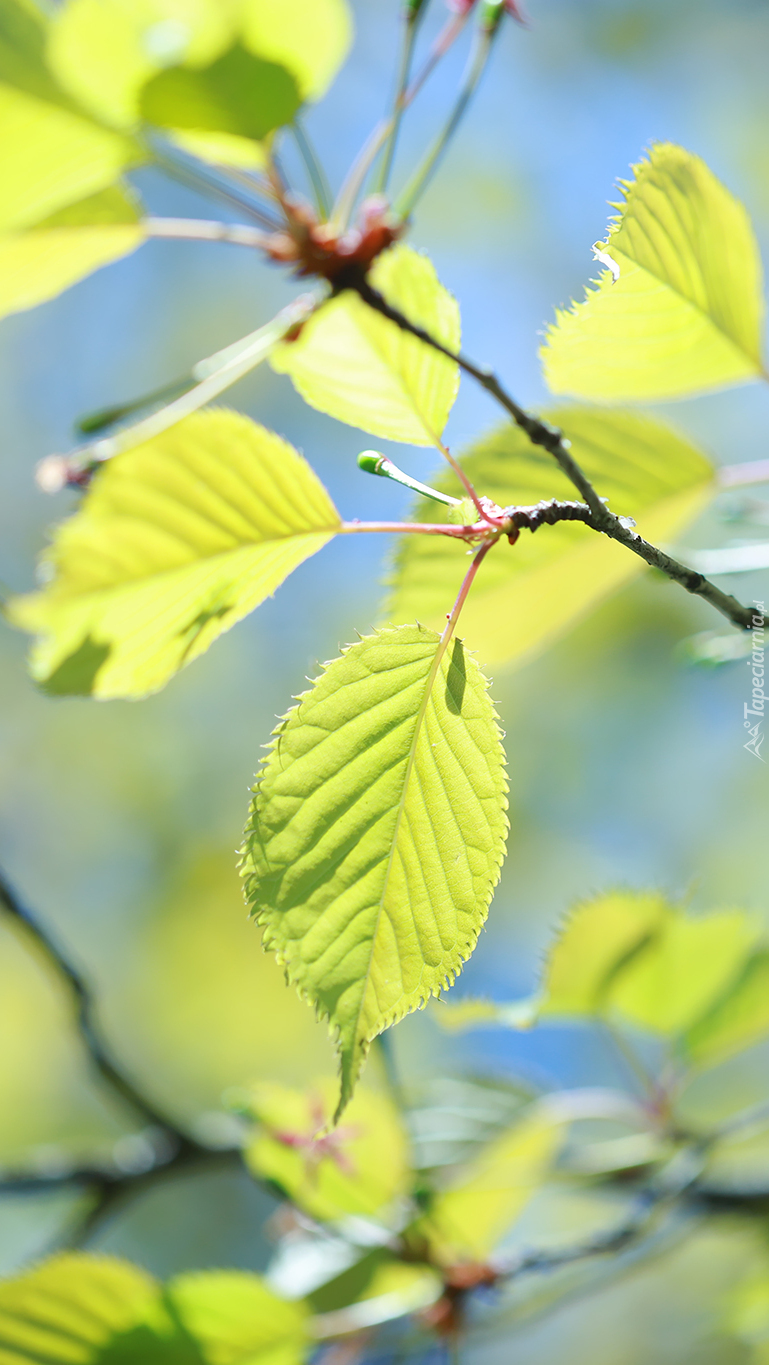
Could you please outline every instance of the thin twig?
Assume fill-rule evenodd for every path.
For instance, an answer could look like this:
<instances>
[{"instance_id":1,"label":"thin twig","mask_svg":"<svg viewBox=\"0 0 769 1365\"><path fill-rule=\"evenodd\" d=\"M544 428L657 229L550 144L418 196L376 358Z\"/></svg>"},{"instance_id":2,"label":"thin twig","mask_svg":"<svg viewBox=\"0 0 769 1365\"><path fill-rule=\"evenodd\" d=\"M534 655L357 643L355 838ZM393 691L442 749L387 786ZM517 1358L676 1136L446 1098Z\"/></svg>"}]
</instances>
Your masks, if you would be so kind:
<instances>
[{"instance_id":1,"label":"thin twig","mask_svg":"<svg viewBox=\"0 0 769 1365\"><path fill-rule=\"evenodd\" d=\"M385 195L391 172L402 118L405 108L405 98L408 86L411 65L419 21L424 11L424 6L420 5L417 9L408 4L402 11L403 32L398 75L392 114L389 120L390 130L385 146L379 173L376 182L377 193Z\"/></svg>"},{"instance_id":2,"label":"thin twig","mask_svg":"<svg viewBox=\"0 0 769 1365\"><path fill-rule=\"evenodd\" d=\"M620 543L694 595L700 596L739 628L748 630L768 620L752 607L745 606L732 596L724 593L700 573L684 565L643 539L625 519L611 512L570 453L569 443L558 429L527 412L504 389L494 373L478 365L462 353L455 353L390 305L360 273L351 272L337 284L337 292L344 288L352 288L371 307L457 364L495 398L535 445L543 447L553 458L578 491L592 514L592 518L578 517L592 527Z\"/></svg>"},{"instance_id":3,"label":"thin twig","mask_svg":"<svg viewBox=\"0 0 769 1365\"><path fill-rule=\"evenodd\" d=\"M269 235L260 229L245 225L198 219L154 217L141 219L140 225L146 236L153 238L163 238L181 240L215 241L255 248L265 247L269 239Z\"/></svg>"},{"instance_id":4,"label":"thin twig","mask_svg":"<svg viewBox=\"0 0 769 1365\"><path fill-rule=\"evenodd\" d=\"M479 29L460 91L444 127L396 203L395 210L399 218L407 219L432 178L460 123L478 86L487 64L498 27L488 28L484 26Z\"/></svg>"},{"instance_id":5,"label":"thin twig","mask_svg":"<svg viewBox=\"0 0 769 1365\"><path fill-rule=\"evenodd\" d=\"M35 946L68 989L74 1005L76 1024L91 1061L103 1080L146 1123L159 1128L176 1140L178 1146L186 1146L189 1140L173 1121L142 1094L117 1063L99 1032L95 1017L95 1001L90 987L83 975L50 933L21 901L4 875L0 872L0 901L8 914Z\"/></svg>"},{"instance_id":6,"label":"thin twig","mask_svg":"<svg viewBox=\"0 0 769 1365\"><path fill-rule=\"evenodd\" d=\"M326 178L321 165L308 136L299 118L295 116L291 129L312 187L318 213L323 220L327 220L330 213L331 198Z\"/></svg>"}]
</instances>

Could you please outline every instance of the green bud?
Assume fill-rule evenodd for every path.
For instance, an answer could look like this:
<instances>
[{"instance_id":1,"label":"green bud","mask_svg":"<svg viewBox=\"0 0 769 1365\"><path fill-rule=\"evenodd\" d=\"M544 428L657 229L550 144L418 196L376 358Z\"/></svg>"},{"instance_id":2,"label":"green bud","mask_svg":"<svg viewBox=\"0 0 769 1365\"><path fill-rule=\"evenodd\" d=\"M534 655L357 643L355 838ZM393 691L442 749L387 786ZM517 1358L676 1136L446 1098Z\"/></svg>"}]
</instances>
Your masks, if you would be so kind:
<instances>
[{"instance_id":1,"label":"green bud","mask_svg":"<svg viewBox=\"0 0 769 1365\"><path fill-rule=\"evenodd\" d=\"M365 472L372 474L379 475L383 475L382 465L386 457L375 451L364 451L359 454L357 458L358 467Z\"/></svg>"}]
</instances>

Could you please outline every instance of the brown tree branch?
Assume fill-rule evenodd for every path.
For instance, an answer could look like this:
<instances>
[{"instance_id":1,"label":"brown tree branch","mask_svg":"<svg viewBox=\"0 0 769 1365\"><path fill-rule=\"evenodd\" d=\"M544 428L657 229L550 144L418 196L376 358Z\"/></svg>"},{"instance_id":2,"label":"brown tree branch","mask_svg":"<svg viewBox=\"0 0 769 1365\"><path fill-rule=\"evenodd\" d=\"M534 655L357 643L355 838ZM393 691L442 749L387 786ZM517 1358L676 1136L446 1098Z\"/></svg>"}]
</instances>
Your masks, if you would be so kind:
<instances>
[{"instance_id":1,"label":"brown tree branch","mask_svg":"<svg viewBox=\"0 0 769 1365\"><path fill-rule=\"evenodd\" d=\"M335 292L352 289L373 309L457 364L495 398L534 444L546 450L577 489L592 516L575 518L614 539L692 594L703 598L740 629L747 630L766 623L767 618L719 589L700 573L680 563L660 549L645 541L633 528L629 519L618 516L610 510L572 456L568 442L559 430L526 411L507 393L494 373L478 365L462 353L455 353L390 305L359 270L351 270L337 281Z\"/></svg>"}]
</instances>

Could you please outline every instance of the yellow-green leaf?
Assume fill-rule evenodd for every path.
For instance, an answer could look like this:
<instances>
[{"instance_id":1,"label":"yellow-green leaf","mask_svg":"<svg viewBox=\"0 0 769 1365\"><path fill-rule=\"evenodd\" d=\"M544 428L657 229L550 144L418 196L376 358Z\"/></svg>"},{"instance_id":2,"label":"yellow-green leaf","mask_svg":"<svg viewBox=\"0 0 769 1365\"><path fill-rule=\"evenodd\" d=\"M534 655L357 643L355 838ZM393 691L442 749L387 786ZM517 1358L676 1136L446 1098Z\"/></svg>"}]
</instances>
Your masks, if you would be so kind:
<instances>
[{"instance_id":1,"label":"yellow-green leaf","mask_svg":"<svg viewBox=\"0 0 769 1365\"><path fill-rule=\"evenodd\" d=\"M278 728L272 751L258 777L245 839L243 866L247 898L288 976L333 1028L339 1043L343 1087L337 1117L349 1099L372 1039L450 984L475 946L499 872L507 829L504 756L486 680L458 640L442 655L437 634L416 625L364 637L329 665Z\"/></svg>"},{"instance_id":2,"label":"yellow-green leaf","mask_svg":"<svg viewBox=\"0 0 769 1365\"><path fill-rule=\"evenodd\" d=\"M769 1036L769 950L763 949L749 959L741 975L724 997L716 1002L712 1010L694 1024L686 1034L685 1045L688 1056L699 1065L713 1065Z\"/></svg>"},{"instance_id":3,"label":"yellow-green leaf","mask_svg":"<svg viewBox=\"0 0 769 1365\"><path fill-rule=\"evenodd\" d=\"M122 190L114 186L64 209L25 232L0 235L0 317L32 307L55 296L95 270L130 253L142 243L144 238L136 205Z\"/></svg>"},{"instance_id":4,"label":"yellow-green leaf","mask_svg":"<svg viewBox=\"0 0 769 1365\"><path fill-rule=\"evenodd\" d=\"M163 1305L171 1324L199 1347L201 1365L300 1365L309 1355L312 1345L308 1335L308 1310L301 1300L286 1301L274 1293L261 1277L243 1272L222 1270L180 1275L170 1282L163 1297ZM168 1351L168 1365L174 1365L179 1358L175 1351ZM138 1352L133 1359L144 1362L145 1356ZM166 1358L158 1354L158 1365Z\"/></svg>"},{"instance_id":5,"label":"yellow-green leaf","mask_svg":"<svg viewBox=\"0 0 769 1365\"><path fill-rule=\"evenodd\" d=\"M114 458L98 471L80 512L61 525L47 559L54 577L42 591L10 601L9 619L40 637L32 656L32 674L52 693L120 697L143 696L159 688L180 668L205 651L214 639L271 595L290 572L332 538L340 524L337 511L307 462L288 443L239 414L220 409L194 414L161 435Z\"/></svg>"},{"instance_id":6,"label":"yellow-green leaf","mask_svg":"<svg viewBox=\"0 0 769 1365\"><path fill-rule=\"evenodd\" d=\"M583 302L558 313L542 352L546 379L552 391L607 402L674 398L751 380L762 376L763 284L759 252L747 212L697 156L668 143L653 146L647 160L634 167L634 180L622 184L624 200L600 250L620 269L618 280L608 268Z\"/></svg>"},{"instance_id":7,"label":"yellow-green leaf","mask_svg":"<svg viewBox=\"0 0 769 1365\"><path fill-rule=\"evenodd\" d=\"M308 1093L269 1083L257 1084L249 1094L249 1109L260 1126L245 1150L246 1163L260 1178L271 1180L312 1217L322 1221L335 1220L349 1214L386 1216L390 1205L409 1191L411 1180L407 1136L397 1111L387 1098L369 1090L359 1090L352 1099L340 1126L325 1136L319 1136L331 1120L338 1094L338 1084L331 1079L316 1083Z\"/></svg>"},{"instance_id":8,"label":"yellow-green leaf","mask_svg":"<svg viewBox=\"0 0 769 1365\"><path fill-rule=\"evenodd\" d=\"M59 1255L33 1270L0 1284L0 1360L3 1365L138 1365L251 1365L301 1365L311 1350L307 1330L308 1311L304 1302L280 1299L259 1276L231 1271L185 1274L171 1281L164 1289L138 1267L124 1261L76 1253Z\"/></svg>"},{"instance_id":9,"label":"yellow-green leaf","mask_svg":"<svg viewBox=\"0 0 769 1365\"><path fill-rule=\"evenodd\" d=\"M421 446L434 444L441 435L459 387L458 366L367 306L354 292L346 291L323 306L305 325L298 339L275 348L269 360L275 370L289 374L301 395L315 408L373 435ZM460 322L457 301L442 287L428 258L400 244L380 256L369 275L370 282L396 308L454 352L460 345Z\"/></svg>"},{"instance_id":10,"label":"yellow-green leaf","mask_svg":"<svg viewBox=\"0 0 769 1365\"><path fill-rule=\"evenodd\" d=\"M3 187L0 232L14 231L37 224L63 208L98 192L112 184L126 166L141 160L136 144L120 135L98 127L85 118L6 86L0 86L0 172Z\"/></svg>"},{"instance_id":11,"label":"yellow-green leaf","mask_svg":"<svg viewBox=\"0 0 769 1365\"><path fill-rule=\"evenodd\" d=\"M265 60L283 65L296 79L302 99L315 100L324 94L348 53L352 37L352 20L347 0L240 0L240 26L245 46Z\"/></svg>"},{"instance_id":12,"label":"yellow-green leaf","mask_svg":"<svg viewBox=\"0 0 769 1365\"><path fill-rule=\"evenodd\" d=\"M0 1283L0 1361L5 1365L95 1365L102 1360L102 1351L115 1336L130 1329L138 1322L157 1296L156 1282L138 1267L107 1257L91 1257L76 1253L59 1255L20 1276Z\"/></svg>"},{"instance_id":13,"label":"yellow-green leaf","mask_svg":"<svg viewBox=\"0 0 769 1365\"><path fill-rule=\"evenodd\" d=\"M49 64L63 86L98 118L117 127L132 127L138 119L138 96L142 85L164 67L184 63L192 68L208 65L223 53L234 38L233 8L221 0L67 0L53 20L48 50Z\"/></svg>"},{"instance_id":14,"label":"yellow-green leaf","mask_svg":"<svg viewBox=\"0 0 769 1365\"><path fill-rule=\"evenodd\" d=\"M609 893L575 907L561 928L547 955L541 990L540 1014L553 1016L588 1015L599 1013L606 1002L607 992L618 970L630 961L639 948L656 935L667 911L667 902L659 894L619 891Z\"/></svg>"},{"instance_id":15,"label":"yellow-green leaf","mask_svg":"<svg viewBox=\"0 0 769 1365\"><path fill-rule=\"evenodd\" d=\"M739 976L757 940L759 927L753 918L741 911L723 911L697 917L689 917L680 909L671 907L661 922L658 932L616 975L609 988L608 999L612 1007L632 1023L654 1032L673 1035L682 1033L701 1017Z\"/></svg>"},{"instance_id":16,"label":"yellow-green leaf","mask_svg":"<svg viewBox=\"0 0 769 1365\"><path fill-rule=\"evenodd\" d=\"M17 88L39 99L72 108L71 101L58 85L48 67L45 54L49 23L34 0L0 0L0 82Z\"/></svg>"},{"instance_id":17,"label":"yellow-green leaf","mask_svg":"<svg viewBox=\"0 0 769 1365\"><path fill-rule=\"evenodd\" d=\"M575 522L542 527L534 534L522 530L515 547L503 542L486 558L463 612L462 623L469 642L490 663L520 661L559 637L604 598L645 571L643 561L625 548ZM571 444L574 457L617 514L635 517L639 532L654 544L669 543L712 497L712 467L700 452L666 425L630 412L575 407L545 412L546 419L562 427ZM487 436L465 454L462 466L479 491L503 506L532 504L544 498L576 499L577 493L547 454L532 446L523 432L509 424ZM463 545L444 537L407 535L402 538L393 575L392 591L385 608L387 620L418 619L435 628L444 620L468 566ZM419 499L412 512L416 521L445 521L445 509L426 499ZM458 496L462 490L458 480L448 469L431 482L434 486Z\"/></svg>"},{"instance_id":18,"label":"yellow-green leaf","mask_svg":"<svg viewBox=\"0 0 769 1365\"><path fill-rule=\"evenodd\" d=\"M460 1174L451 1187L436 1196L424 1221L424 1227L430 1241L433 1254L443 1264L466 1260L484 1261L510 1228L545 1178L560 1145L562 1128L549 1118L535 1114L493 1141Z\"/></svg>"},{"instance_id":19,"label":"yellow-green leaf","mask_svg":"<svg viewBox=\"0 0 769 1365\"><path fill-rule=\"evenodd\" d=\"M140 96L140 111L143 118L158 126L199 131L207 130L259 140L278 127L291 121L300 104L299 92L293 75L282 66L255 56L240 43L236 43L204 69L176 65L158 73L143 86Z\"/></svg>"}]
</instances>

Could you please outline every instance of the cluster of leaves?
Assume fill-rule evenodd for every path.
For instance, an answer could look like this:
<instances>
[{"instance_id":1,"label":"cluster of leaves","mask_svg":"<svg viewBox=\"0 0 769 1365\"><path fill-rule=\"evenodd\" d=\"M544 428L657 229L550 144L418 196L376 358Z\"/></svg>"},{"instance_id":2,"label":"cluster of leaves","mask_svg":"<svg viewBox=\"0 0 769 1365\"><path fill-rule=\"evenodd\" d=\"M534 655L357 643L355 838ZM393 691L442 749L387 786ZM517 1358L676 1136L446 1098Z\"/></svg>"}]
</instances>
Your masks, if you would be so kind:
<instances>
[{"instance_id":1,"label":"cluster of leaves","mask_svg":"<svg viewBox=\"0 0 769 1365\"><path fill-rule=\"evenodd\" d=\"M503 857L506 824L504 758L493 708L478 664L459 641L447 656L441 628L466 569L462 543L449 536L403 535L384 616L396 625L362 640L332 662L281 724L257 783L243 851L247 896L290 978L331 1024L339 1040L343 1077L341 1113L372 1037L451 983L478 938ZM345 523L304 458L277 435L230 411L198 412L104 463L76 515L62 525L47 556L48 583L40 592L10 603L9 618L38 635L31 671L49 692L132 698L155 690L270 594L297 564L358 523ZM591 368L590 397L616 397L600 346L624 357L617 330L628 337L634 376L660 366L668 387L680 371L679 392L738 377L733 360L740 337L756 351L760 319L759 262L744 211L696 157L665 145L640 167L609 243L621 272L616 283L608 269L595 296L558 321L545 350L552 385L579 390L582 382L564 358L573 351ZM438 447L458 386L458 365L346 290L317 309L296 340L277 342L268 358L314 407L376 436ZM464 611L465 641L493 664L519 662L643 569L637 557L578 523L563 523L491 555ZM712 469L705 456L668 426L629 410L576 405L544 414L563 429L576 461L601 493L653 542L672 540L715 493ZM461 457L462 474L501 508L569 496L568 479L510 423L480 440ZM452 352L459 348L459 310L424 256L398 244L375 261L369 280L385 299ZM652 220L647 200L674 209L685 191L691 234L667 248L657 240L655 285L648 285L650 266L630 265L630 245L666 219L661 210ZM671 308L698 319L699 336L676 343L682 364L656 358ZM715 255L727 219L742 232L733 268ZM456 473L448 469L434 484L445 498L464 493ZM436 504L424 496L413 509L417 523L437 523ZM673 268L686 251L689 301Z\"/></svg>"},{"instance_id":2,"label":"cluster of leaves","mask_svg":"<svg viewBox=\"0 0 769 1365\"><path fill-rule=\"evenodd\" d=\"M280 723L255 785L241 860L248 903L288 976L337 1036L343 1083L307 1097L262 1087L248 1101L259 1128L245 1155L251 1171L282 1191L306 1218L350 1231L350 1218L374 1223L374 1243L316 1295L290 1301L254 1275L186 1275L162 1289L133 1267L85 1258L62 1258L0 1288L0 1344L9 1361L145 1359L289 1365L339 1329L332 1314L369 1302L354 1327L420 1308L452 1318L454 1293L501 1278L498 1245L560 1150L569 1109L541 1101L445 1180L412 1160L401 1118L385 1100L353 1091L372 1039L451 985L476 943L501 869L507 828L505 753L486 679L471 650L498 666L521 662L643 569L640 558L576 520L513 536L509 510L574 495L567 477L520 424L481 436L420 498L402 529L381 626L331 660ZM383 528L343 519L307 461L281 437L238 413L202 407L250 366L267 359L314 408L376 437L439 450L460 380L460 311L426 257L396 239L408 225L394 220L370 269L345 280L196 368L183 400L83 451L74 469L85 495L44 556L45 587L8 603L9 620L36 635L31 673L49 694L137 699L157 690L279 587L292 570L336 536ZM340 0L70 0L45 21L31 0L0 0L0 108L8 173L0 247L0 307L7 313L35 304L137 246L151 230L122 174L141 163L195 167L263 169L289 232L307 228L277 173L271 146L305 101L322 95L348 47L349 15ZM678 397L764 376L760 342L763 304L760 258L745 210L695 155L662 143L635 170L607 239L594 250L607 269L584 302L557 317L542 354L550 388L582 401L544 414L597 494L651 542L672 541L718 490L708 458L667 425L615 404ZM676 1084L653 1082L618 1150L582 1156L582 1169L663 1177L680 1148L716 1151L714 1136L681 1131L674 1100L690 1075L769 1034L769 948L751 919L735 911L691 919L659 896L620 893L577 909L553 949L537 998L510 1006L467 1003L441 1013L445 1022L527 1022L581 1014L633 1039L639 1031L661 1040ZM467 579L466 546L490 553L464 610L464 639L452 638ZM322 227L330 240L350 225L333 215Z\"/></svg>"},{"instance_id":3,"label":"cluster of leaves","mask_svg":"<svg viewBox=\"0 0 769 1365\"><path fill-rule=\"evenodd\" d=\"M685 1089L699 1071L769 1036L769 943L752 916L732 909L696 917L654 893L616 892L577 906L551 945L537 996L507 1007L472 1001L435 1010L444 1022L543 1025L557 1017L609 1025L627 1058L646 1034L660 1045L643 1097L608 1089L527 1094L468 1082L458 1104L444 1082L434 1102L404 1110L382 1093L360 1088L336 1129L328 1130L338 1088L331 1077L307 1093L261 1082L233 1099L246 1121L243 1156L248 1172L288 1203L276 1223L284 1235L266 1277L231 1271L184 1274L161 1286L131 1263L80 1254L60 1254L0 1286L0 1356L11 1365L44 1358L52 1365L155 1361L162 1365L299 1365L325 1340L364 1334L393 1319L411 1318L422 1332L452 1332L463 1319L466 1301L480 1285L500 1295L507 1280L548 1265L553 1252L512 1248L509 1236L529 1202L540 1192L573 1188L597 1195L612 1187L647 1210L642 1221L617 1223L617 1201L597 1207L605 1232L580 1244L555 1243L554 1263L591 1257L607 1246L650 1233L648 1210L658 1208L656 1231L678 1201L715 1191L746 1122L740 1113L710 1129L685 1122ZM764 1360L768 1332L766 1274L756 1273L727 1306L726 1328L756 1344L755 1365ZM451 1112L463 1119L459 1135L452 1135ZM746 1117L765 1129L769 1112ZM439 1135L448 1152L439 1153L431 1135ZM636 1056L639 1069L649 1062L648 1050Z\"/></svg>"},{"instance_id":4,"label":"cluster of leaves","mask_svg":"<svg viewBox=\"0 0 769 1365\"><path fill-rule=\"evenodd\" d=\"M322 96L347 53L352 29L344 0L295 0L275 6L255 0L145 0L131 5L118 0L71 0L46 20L33 0L4 0L0 8L0 126L2 130L3 205L0 220L0 316L34 306L60 292L95 269L134 250L145 238L140 200L122 178L126 171L157 162L163 153L158 135L204 160L258 168L264 161L263 140L292 119L304 103Z\"/></svg>"}]
</instances>

